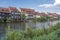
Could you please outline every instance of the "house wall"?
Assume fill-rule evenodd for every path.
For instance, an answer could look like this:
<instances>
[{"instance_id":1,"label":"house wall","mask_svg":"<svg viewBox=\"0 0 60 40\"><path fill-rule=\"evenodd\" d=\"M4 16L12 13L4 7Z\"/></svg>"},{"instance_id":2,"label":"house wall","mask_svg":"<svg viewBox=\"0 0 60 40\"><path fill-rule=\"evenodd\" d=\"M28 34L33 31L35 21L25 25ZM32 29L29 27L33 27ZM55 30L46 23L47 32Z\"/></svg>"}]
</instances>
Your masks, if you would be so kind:
<instances>
[{"instance_id":1,"label":"house wall","mask_svg":"<svg viewBox=\"0 0 60 40\"><path fill-rule=\"evenodd\" d=\"M0 19L6 19L10 17L10 13L8 13L0 12Z\"/></svg>"},{"instance_id":2,"label":"house wall","mask_svg":"<svg viewBox=\"0 0 60 40\"><path fill-rule=\"evenodd\" d=\"M20 15L21 17L20 13L18 13L12 12L11 17L14 21L15 19L18 20L21 18Z\"/></svg>"},{"instance_id":3,"label":"house wall","mask_svg":"<svg viewBox=\"0 0 60 40\"><path fill-rule=\"evenodd\" d=\"M36 18L38 18L42 16L36 15Z\"/></svg>"}]
</instances>

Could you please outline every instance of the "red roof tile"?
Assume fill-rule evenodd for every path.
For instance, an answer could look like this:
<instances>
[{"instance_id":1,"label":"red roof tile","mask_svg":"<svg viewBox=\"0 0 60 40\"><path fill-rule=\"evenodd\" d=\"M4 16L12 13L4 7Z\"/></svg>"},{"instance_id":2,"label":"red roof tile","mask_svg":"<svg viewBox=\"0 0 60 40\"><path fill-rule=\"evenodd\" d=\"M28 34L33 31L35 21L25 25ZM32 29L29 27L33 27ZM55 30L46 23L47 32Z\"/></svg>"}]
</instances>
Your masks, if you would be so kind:
<instances>
[{"instance_id":1,"label":"red roof tile","mask_svg":"<svg viewBox=\"0 0 60 40\"><path fill-rule=\"evenodd\" d=\"M4 8L0 7L0 12L10 13L9 9L8 8Z\"/></svg>"},{"instance_id":2,"label":"red roof tile","mask_svg":"<svg viewBox=\"0 0 60 40\"><path fill-rule=\"evenodd\" d=\"M29 12L34 13L36 11L34 9L22 8L19 9L23 12Z\"/></svg>"},{"instance_id":3,"label":"red roof tile","mask_svg":"<svg viewBox=\"0 0 60 40\"><path fill-rule=\"evenodd\" d=\"M10 11L13 12L11 11L15 12L19 12L19 10L15 7L9 7Z\"/></svg>"}]
</instances>

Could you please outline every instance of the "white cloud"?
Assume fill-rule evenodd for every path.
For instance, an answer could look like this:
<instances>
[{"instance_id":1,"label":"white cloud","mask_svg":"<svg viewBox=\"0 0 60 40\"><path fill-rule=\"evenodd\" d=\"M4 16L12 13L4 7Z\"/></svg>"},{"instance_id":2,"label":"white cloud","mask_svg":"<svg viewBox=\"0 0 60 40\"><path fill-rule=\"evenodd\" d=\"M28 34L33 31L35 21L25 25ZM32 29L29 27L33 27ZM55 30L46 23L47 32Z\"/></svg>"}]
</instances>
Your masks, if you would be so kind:
<instances>
[{"instance_id":1,"label":"white cloud","mask_svg":"<svg viewBox=\"0 0 60 40\"><path fill-rule=\"evenodd\" d=\"M42 5L37 6L39 7L52 7L54 5L52 4L44 4Z\"/></svg>"},{"instance_id":2,"label":"white cloud","mask_svg":"<svg viewBox=\"0 0 60 40\"><path fill-rule=\"evenodd\" d=\"M54 6L55 5L60 5L60 0L55 0Z\"/></svg>"},{"instance_id":3,"label":"white cloud","mask_svg":"<svg viewBox=\"0 0 60 40\"><path fill-rule=\"evenodd\" d=\"M54 0L56 1L52 4L44 4L37 6L40 7L51 7L55 6L60 5L60 0Z\"/></svg>"},{"instance_id":4,"label":"white cloud","mask_svg":"<svg viewBox=\"0 0 60 40\"><path fill-rule=\"evenodd\" d=\"M29 9L33 9L35 8L31 8Z\"/></svg>"}]
</instances>

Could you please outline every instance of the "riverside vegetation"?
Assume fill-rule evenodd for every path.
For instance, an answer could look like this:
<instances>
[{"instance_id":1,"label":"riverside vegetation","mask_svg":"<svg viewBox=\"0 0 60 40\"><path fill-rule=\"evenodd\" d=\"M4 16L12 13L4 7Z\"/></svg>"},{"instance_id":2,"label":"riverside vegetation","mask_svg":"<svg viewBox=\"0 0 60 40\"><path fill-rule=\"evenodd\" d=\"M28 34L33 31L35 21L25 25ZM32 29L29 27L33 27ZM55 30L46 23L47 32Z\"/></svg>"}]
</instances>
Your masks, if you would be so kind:
<instances>
[{"instance_id":1,"label":"riverside vegetation","mask_svg":"<svg viewBox=\"0 0 60 40\"><path fill-rule=\"evenodd\" d=\"M60 19L58 18L53 18L49 16L45 16L43 17L35 18L37 17L32 18L35 20L32 21L37 22L45 22L49 20L51 21L58 20ZM0 19L0 22L10 22L14 21L10 18L12 17L9 17L5 19ZM22 14L20 20L21 21L26 21L27 19L25 15L26 14ZM16 19L15 21L17 21Z\"/></svg>"},{"instance_id":2,"label":"riverside vegetation","mask_svg":"<svg viewBox=\"0 0 60 40\"><path fill-rule=\"evenodd\" d=\"M26 31L20 31L20 32L16 30L15 30L11 32L12 31L7 31L6 36L5 38L2 38L2 40L60 40L60 23L59 23L54 26L50 27L47 29L43 28L41 29L35 29L27 28ZM7 29L10 30L10 28Z\"/></svg>"},{"instance_id":3,"label":"riverside vegetation","mask_svg":"<svg viewBox=\"0 0 60 40\"><path fill-rule=\"evenodd\" d=\"M50 21L59 20L58 18L54 18L47 16L43 17L36 18L37 23L38 22L44 22L50 20Z\"/></svg>"}]
</instances>

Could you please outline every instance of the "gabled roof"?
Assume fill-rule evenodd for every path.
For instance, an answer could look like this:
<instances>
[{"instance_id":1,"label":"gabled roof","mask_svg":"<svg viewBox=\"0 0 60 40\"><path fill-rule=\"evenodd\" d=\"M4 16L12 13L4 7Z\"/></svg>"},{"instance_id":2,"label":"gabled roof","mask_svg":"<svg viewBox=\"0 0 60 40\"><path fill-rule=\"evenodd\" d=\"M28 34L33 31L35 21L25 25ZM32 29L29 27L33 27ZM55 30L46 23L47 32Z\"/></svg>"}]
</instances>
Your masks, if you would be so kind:
<instances>
[{"instance_id":1,"label":"gabled roof","mask_svg":"<svg viewBox=\"0 0 60 40\"><path fill-rule=\"evenodd\" d=\"M19 9L23 12L35 12L35 10L33 9L25 8L21 8Z\"/></svg>"},{"instance_id":2,"label":"gabled roof","mask_svg":"<svg viewBox=\"0 0 60 40\"><path fill-rule=\"evenodd\" d=\"M41 12L42 13L36 12L35 13L36 15L41 16L46 16L46 14Z\"/></svg>"},{"instance_id":3,"label":"gabled roof","mask_svg":"<svg viewBox=\"0 0 60 40\"><path fill-rule=\"evenodd\" d=\"M0 7L0 12L9 13L10 13L9 9L7 8Z\"/></svg>"},{"instance_id":4,"label":"gabled roof","mask_svg":"<svg viewBox=\"0 0 60 40\"><path fill-rule=\"evenodd\" d=\"M19 10L15 7L9 7L10 12L19 12Z\"/></svg>"}]
</instances>

